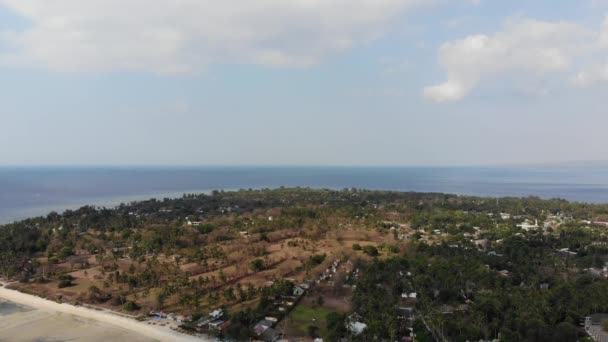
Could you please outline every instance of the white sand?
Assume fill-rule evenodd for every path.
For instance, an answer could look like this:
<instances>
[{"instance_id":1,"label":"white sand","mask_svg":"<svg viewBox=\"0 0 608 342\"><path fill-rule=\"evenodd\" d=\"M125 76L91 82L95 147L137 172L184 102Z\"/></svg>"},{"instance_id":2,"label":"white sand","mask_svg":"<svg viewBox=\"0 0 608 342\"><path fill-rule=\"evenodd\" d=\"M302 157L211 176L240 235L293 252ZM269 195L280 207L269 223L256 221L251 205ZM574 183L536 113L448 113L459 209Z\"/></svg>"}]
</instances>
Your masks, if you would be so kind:
<instances>
[{"instance_id":1,"label":"white sand","mask_svg":"<svg viewBox=\"0 0 608 342\"><path fill-rule=\"evenodd\" d=\"M101 323L110 325L127 330L141 336L160 341L195 341L200 342L205 340L200 338L182 334L165 327L151 325L124 317L119 316L107 311L99 311L82 307L75 306L68 304L61 304L31 295L8 289L4 287L0 287L0 297L14 303L44 311L56 313L62 313L100 322ZM31 323L27 328L36 331L36 323ZM127 339L122 341L129 341Z\"/></svg>"}]
</instances>

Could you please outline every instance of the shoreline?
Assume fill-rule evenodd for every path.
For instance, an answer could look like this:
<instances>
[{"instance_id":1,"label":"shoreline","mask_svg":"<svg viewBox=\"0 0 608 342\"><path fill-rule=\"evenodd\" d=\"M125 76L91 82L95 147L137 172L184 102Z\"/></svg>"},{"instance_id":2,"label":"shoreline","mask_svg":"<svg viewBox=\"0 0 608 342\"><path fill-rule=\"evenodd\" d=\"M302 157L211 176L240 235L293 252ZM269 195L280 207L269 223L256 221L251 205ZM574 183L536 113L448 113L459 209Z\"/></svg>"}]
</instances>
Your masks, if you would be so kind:
<instances>
[{"instance_id":1,"label":"shoreline","mask_svg":"<svg viewBox=\"0 0 608 342\"><path fill-rule=\"evenodd\" d=\"M167 341L204 342L213 340L188 335L177 332L170 329L154 325L151 325L121 316L113 313L109 310L105 311L100 311L84 307L71 305L66 303L58 303L32 295L9 289L0 285L0 298L17 304L48 312L62 313L89 319L121 328L145 337L160 341Z\"/></svg>"}]
</instances>

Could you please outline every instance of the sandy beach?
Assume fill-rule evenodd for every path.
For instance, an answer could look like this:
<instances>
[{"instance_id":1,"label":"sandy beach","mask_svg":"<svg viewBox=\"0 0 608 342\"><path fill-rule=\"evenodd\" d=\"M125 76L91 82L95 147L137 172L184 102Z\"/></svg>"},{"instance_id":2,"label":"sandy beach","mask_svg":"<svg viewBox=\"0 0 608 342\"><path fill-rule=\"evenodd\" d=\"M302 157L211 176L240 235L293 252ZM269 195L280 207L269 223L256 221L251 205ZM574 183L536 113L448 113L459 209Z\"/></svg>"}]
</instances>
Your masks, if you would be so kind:
<instances>
[{"instance_id":1,"label":"sandy beach","mask_svg":"<svg viewBox=\"0 0 608 342\"><path fill-rule=\"evenodd\" d=\"M42 340L65 341L180 341L210 341L176 332L166 327L152 325L125 317L119 316L108 311L100 311L68 304L61 304L31 295L0 287L0 299L23 306L6 315L1 315L0 326L0 341L38 341Z\"/></svg>"}]
</instances>

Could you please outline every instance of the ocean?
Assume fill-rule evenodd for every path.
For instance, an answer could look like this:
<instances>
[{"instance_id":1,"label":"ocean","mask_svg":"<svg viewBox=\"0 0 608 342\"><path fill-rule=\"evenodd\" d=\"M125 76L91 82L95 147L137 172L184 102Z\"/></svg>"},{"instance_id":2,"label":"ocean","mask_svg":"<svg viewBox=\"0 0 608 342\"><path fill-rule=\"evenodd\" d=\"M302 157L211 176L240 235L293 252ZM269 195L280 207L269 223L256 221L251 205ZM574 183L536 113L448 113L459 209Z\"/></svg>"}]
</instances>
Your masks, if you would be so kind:
<instances>
[{"instance_id":1,"label":"ocean","mask_svg":"<svg viewBox=\"0 0 608 342\"><path fill-rule=\"evenodd\" d=\"M511 196L537 196L543 198L562 198L572 201L599 203L608 203L608 164L560 164L540 166L502 167L186 167L182 168L164 167L106 167L0 168L0 223L6 223L16 220L79 207L87 204L110 207L126 202L151 198L178 197L185 193L205 192L218 189L232 190L246 188L306 187L339 189L352 187L368 189L448 193L496 197Z\"/></svg>"}]
</instances>

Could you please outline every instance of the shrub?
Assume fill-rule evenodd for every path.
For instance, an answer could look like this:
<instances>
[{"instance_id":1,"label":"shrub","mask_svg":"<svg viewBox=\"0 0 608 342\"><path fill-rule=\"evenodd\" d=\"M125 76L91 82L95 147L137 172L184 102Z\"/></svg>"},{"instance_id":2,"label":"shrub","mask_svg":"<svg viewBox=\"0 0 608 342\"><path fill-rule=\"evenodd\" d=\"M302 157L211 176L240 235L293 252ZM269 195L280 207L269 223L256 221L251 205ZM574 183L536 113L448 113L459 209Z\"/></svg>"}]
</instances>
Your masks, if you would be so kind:
<instances>
[{"instance_id":1,"label":"shrub","mask_svg":"<svg viewBox=\"0 0 608 342\"><path fill-rule=\"evenodd\" d=\"M387 245L387 250L392 253L396 253L395 254L400 252L400 248L396 245Z\"/></svg>"},{"instance_id":2,"label":"shrub","mask_svg":"<svg viewBox=\"0 0 608 342\"><path fill-rule=\"evenodd\" d=\"M135 311L140 309L140 307L138 304L133 301L128 301L123 305L123 309L127 311Z\"/></svg>"},{"instance_id":3,"label":"shrub","mask_svg":"<svg viewBox=\"0 0 608 342\"><path fill-rule=\"evenodd\" d=\"M268 235L266 232L262 232L260 236L260 240L263 241L270 242Z\"/></svg>"},{"instance_id":4,"label":"shrub","mask_svg":"<svg viewBox=\"0 0 608 342\"><path fill-rule=\"evenodd\" d=\"M321 254L323 255L314 255L310 257L310 264L314 266L319 265L325 260L326 256L326 254Z\"/></svg>"},{"instance_id":5,"label":"shrub","mask_svg":"<svg viewBox=\"0 0 608 342\"><path fill-rule=\"evenodd\" d=\"M63 247L58 254L58 258L61 260L65 260L68 257L74 254L72 248L65 246L67 247Z\"/></svg>"},{"instance_id":6,"label":"shrub","mask_svg":"<svg viewBox=\"0 0 608 342\"><path fill-rule=\"evenodd\" d=\"M257 258L259 259L253 259L255 260L251 261L251 268L253 271L258 272L264 270L266 266L264 260Z\"/></svg>"},{"instance_id":7,"label":"shrub","mask_svg":"<svg viewBox=\"0 0 608 342\"><path fill-rule=\"evenodd\" d=\"M204 224L199 226L198 225L197 230L202 234L207 234L212 232L215 228L213 225L209 224Z\"/></svg>"},{"instance_id":8,"label":"shrub","mask_svg":"<svg viewBox=\"0 0 608 342\"><path fill-rule=\"evenodd\" d=\"M378 250L375 246L368 245L364 247L363 248L364 253L365 253L371 256L377 256L379 255Z\"/></svg>"},{"instance_id":9,"label":"shrub","mask_svg":"<svg viewBox=\"0 0 608 342\"><path fill-rule=\"evenodd\" d=\"M58 288L62 288L69 287L74 285L73 282L75 279L73 276L69 275L61 275L59 278Z\"/></svg>"},{"instance_id":10,"label":"shrub","mask_svg":"<svg viewBox=\"0 0 608 342\"><path fill-rule=\"evenodd\" d=\"M353 250L358 251L362 249L362 247L358 244L353 244Z\"/></svg>"}]
</instances>

